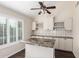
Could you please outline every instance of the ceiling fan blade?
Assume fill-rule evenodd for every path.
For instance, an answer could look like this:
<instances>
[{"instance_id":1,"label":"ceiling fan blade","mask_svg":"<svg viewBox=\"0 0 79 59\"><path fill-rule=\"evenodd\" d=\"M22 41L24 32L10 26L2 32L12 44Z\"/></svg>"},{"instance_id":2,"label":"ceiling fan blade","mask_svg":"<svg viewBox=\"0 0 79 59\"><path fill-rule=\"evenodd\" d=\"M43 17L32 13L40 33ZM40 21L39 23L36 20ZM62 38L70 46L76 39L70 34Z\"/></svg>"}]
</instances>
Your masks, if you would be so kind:
<instances>
[{"instance_id":1,"label":"ceiling fan blade","mask_svg":"<svg viewBox=\"0 0 79 59\"><path fill-rule=\"evenodd\" d=\"M49 9L55 9L57 7L55 6L50 6L45 8Z\"/></svg>"},{"instance_id":2,"label":"ceiling fan blade","mask_svg":"<svg viewBox=\"0 0 79 59\"><path fill-rule=\"evenodd\" d=\"M31 10L40 10L42 8L31 8Z\"/></svg>"},{"instance_id":3,"label":"ceiling fan blade","mask_svg":"<svg viewBox=\"0 0 79 59\"><path fill-rule=\"evenodd\" d=\"M44 7L43 2L39 2L40 6L43 7L43 5Z\"/></svg>"},{"instance_id":4,"label":"ceiling fan blade","mask_svg":"<svg viewBox=\"0 0 79 59\"><path fill-rule=\"evenodd\" d=\"M47 10L46 10L48 14L51 14L51 12Z\"/></svg>"}]
</instances>

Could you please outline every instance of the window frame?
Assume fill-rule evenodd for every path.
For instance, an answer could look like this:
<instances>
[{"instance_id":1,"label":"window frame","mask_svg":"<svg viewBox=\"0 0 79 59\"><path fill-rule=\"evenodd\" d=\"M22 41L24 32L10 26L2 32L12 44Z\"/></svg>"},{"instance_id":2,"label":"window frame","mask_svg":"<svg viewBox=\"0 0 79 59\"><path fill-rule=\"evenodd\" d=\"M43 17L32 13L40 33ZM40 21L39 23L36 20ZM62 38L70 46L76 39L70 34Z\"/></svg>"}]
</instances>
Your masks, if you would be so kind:
<instances>
[{"instance_id":1,"label":"window frame","mask_svg":"<svg viewBox=\"0 0 79 59\"><path fill-rule=\"evenodd\" d=\"M2 45L0 45L0 47L6 45L14 44L14 43L21 42L24 39L24 23L22 19L19 19L19 18L12 18L13 20L16 20L17 22L18 23L18 21L21 21L22 22L22 39L20 40L18 39L18 27L16 28L16 41L13 42L10 42L10 27L8 23L9 19L11 19L11 17L0 16L0 17L4 17L7 22L7 27L6 30L7 30L7 39L6 39L7 41L6 41L7 43L6 44L4 43L4 39L3 39L3 44ZM18 26L18 24L16 26ZM4 37L4 34L3 37ZM3 31L5 31L3 30ZM4 28L4 27L3 27ZM3 32L4 33L4 32Z\"/></svg>"}]
</instances>

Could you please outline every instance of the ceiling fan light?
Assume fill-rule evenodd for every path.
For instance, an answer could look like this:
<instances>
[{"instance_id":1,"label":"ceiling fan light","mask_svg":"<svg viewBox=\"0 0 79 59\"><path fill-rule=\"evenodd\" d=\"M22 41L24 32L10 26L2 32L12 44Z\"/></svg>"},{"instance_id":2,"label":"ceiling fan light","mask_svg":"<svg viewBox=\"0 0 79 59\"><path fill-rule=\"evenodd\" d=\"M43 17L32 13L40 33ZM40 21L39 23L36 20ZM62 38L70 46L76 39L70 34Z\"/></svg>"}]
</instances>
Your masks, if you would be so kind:
<instances>
[{"instance_id":1,"label":"ceiling fan light","mask_svg":"<svg viewBox=\"0 0 79 59\"><path fill-rule=\"evenodd\" d=\"M41 11L37 14L41 15L42 12Z\"/></svg>"}]
</instances>

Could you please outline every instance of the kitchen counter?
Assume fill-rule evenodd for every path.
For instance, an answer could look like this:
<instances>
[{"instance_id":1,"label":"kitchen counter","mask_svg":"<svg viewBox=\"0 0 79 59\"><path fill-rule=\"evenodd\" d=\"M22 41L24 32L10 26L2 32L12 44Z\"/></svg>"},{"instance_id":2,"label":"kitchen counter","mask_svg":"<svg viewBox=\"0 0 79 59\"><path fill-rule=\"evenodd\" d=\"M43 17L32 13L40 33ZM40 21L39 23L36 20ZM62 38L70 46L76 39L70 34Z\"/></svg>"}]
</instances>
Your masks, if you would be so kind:
<instances>
[{"instance_id":1,"label":"kitchen counter","mask_svg":"<svg viewBox=\"0 0 79 59\"><path fill-rule=\"evenodd\" d=\"M56 38L64 38L67 39L65 38L69 39L73 39L73 37L69 36L58 36L46 35L30 35L33 36L43 37L47 37Z\"/></svg>"},{"instance_id":2,"label":"kitchen counter","mask_svg":"<svg viewBox=\"0 0 79 59\"><path fill-rule=\"evenodd\" d=\"M55 40L54 39L50 39L38 38L31 38L27 40L26 39L26 44L35 45L45 47L53 48L55 43Z\"/></svg>"},{"instance_id":3,"label":"kitchen counter","mask_svg":"<svg viewBox=\"0 0 79 59\"><path fill-rule=\"evenodd\" d=\"M50 39L38 38L31 38L25 41L26 42L25 45L25 57L28 58L54 58L55 56L55 47L54 49L55 40L54 39Z\"/></svg>"}]
</instances>

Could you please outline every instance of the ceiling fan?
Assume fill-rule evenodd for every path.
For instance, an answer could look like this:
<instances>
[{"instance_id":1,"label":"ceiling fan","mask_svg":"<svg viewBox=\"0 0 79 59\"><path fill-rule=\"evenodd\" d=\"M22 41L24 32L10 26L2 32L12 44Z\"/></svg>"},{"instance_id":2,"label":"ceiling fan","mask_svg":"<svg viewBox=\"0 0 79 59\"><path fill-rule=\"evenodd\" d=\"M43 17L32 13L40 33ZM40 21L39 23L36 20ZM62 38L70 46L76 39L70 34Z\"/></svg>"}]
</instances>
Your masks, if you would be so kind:
<instances>
[{"instance_id":1,"label":"ceiling fan","mask_svg":"<svg viewBox=\"0 0 79 59\"><path fill-rule=\"evenodd\" d=\"M39 14L38 12L39 16L42 12L41 9L42 11L43 9L44 15L46 11L49 15L50 14L52 13L47 9L55 9L57 7L55 6L48 6L48 8L45 4L44 6L44 2L38 2L40 6L40 8L31 8L31 10L40 10Z\"/></svg>"}]
</instances>

